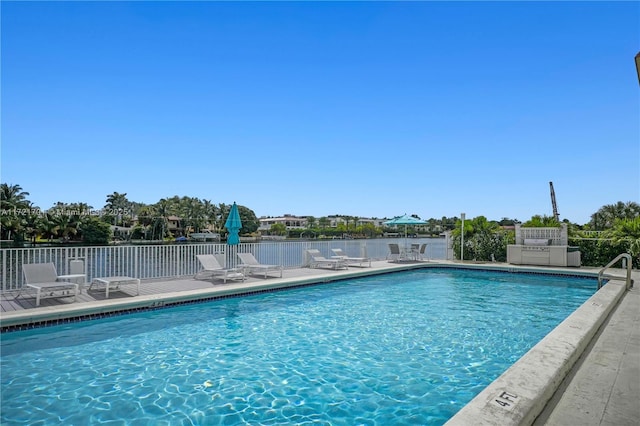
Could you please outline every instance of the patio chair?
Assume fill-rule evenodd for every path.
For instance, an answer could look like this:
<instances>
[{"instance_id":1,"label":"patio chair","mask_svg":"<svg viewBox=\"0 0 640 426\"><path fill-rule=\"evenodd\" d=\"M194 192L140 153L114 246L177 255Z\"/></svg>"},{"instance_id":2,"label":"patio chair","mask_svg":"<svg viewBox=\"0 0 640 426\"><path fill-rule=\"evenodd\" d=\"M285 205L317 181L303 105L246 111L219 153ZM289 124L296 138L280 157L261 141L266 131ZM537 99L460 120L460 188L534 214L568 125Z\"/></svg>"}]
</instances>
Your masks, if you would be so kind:
<instances>
[{"instance_id":1,"label":"patio chair","mask_svg":"<svg viewBox=\"0 0 640 426\"><path fill-rule=\"evenodd\" d=\"M203 268L194 276L194 279L201 279L205 276L209 275L209 278L217 277L222 278L225 284L229 278L234 280L241 279L244 283L245 279L245 275L236 268L223 268L220 263L214 255L208 254L196 256Z\"/></svg>"},{"instance_id":2,"label":"patio chair","mask_svg":"<svg viewBox=\"0 0 640 426\"><path fill-rule=\"evenodd\" d=\"M413 261L414 260L418 260L419 258L419 256L420 244L411 244L410 249L410 255Z\"/></svg>"},{"instance_id":3,"label":"patio chair","mask_svg":"<svg viewBox=\"0 0 640 426\"><path fill-rule=\"evenodd\" d=\"M308 265L310 268L329 267L336 270L341 268L348 269L348 265L346 261L342 259L333 258L329 259L323 256L318 249L309 249L305 251L308 257Z\"/></svg>"},{"instance_id":4,"label":"patio chair","mask_svg":"<svg viewBox=\"0 0 640 426\"><path fill-rule=\"evenodd\" d=\"M240 267L242 268L250 274L257 272L264 275L265 280L269 272L279 272L279 277L282 278L283 274L283 269L281 265L275 265L263 264L259 263L252 253L237 253L237 255L240 259L241 263Z\"/></svg>"},{"instance_id":5,"label":"patio chair","mask_svg":"<svg viewBox=\"0 0 640 426\"><path fill-rule=\"evenodd\" d=\"M57 298L69 297L73 296L75 303L78 292L78 284L59 280L65 277L58 276L54 263L38 263L36 264L23 264L22 268L25 279L25 286L36 290L36 306L39 306L41 299L54 297ZM23 289L21 289L16 296L17 299L22 293Z\"/></svg>"},{"instance_id":6,"label":"patio chair","mask_svg":"<svg viewBox=\"0 0 640 426\"><path fill-rule=\"evenodd\" d=\"M338 248L332 248L331 251L335 254L331 258L341 259L345 261L350 265L357 265L361 267L368 262L368 266L371 267L371 259L367 257L349 257L342 249Z\"/></svg>"},{"instance_id":7,"label":"patio chair","mask_svg":"<svg viewBox=\"0 0 640 426\"><path fill-rule=\"evenodd\" d=\"M389 251L390 251L387 257L387 259L391 262L398 262L403 259L402 258L400 249L398 244L394 243L388 243Z\"/></svg>"},{"instance_id":8,"label":"patio chair","mask_svg":"<svg viewBox=\"0 0 640 426\"><path fill-rule=\"evenodd\" d=\"M420 246L420 248L418 252L418 260L424 260L426 248L428 244L424 243Z\"/></svg>"}]
</instances>

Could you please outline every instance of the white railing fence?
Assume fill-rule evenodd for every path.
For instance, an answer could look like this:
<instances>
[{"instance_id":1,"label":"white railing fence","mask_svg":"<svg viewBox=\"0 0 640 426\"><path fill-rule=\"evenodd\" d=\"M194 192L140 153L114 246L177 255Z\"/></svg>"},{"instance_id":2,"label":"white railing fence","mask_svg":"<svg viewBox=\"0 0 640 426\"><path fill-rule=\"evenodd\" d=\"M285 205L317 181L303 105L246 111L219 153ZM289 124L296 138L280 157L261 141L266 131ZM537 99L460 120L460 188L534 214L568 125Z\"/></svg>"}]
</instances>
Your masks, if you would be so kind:
<instances>
[{"instance_id":1,"label":"white railing fence","mask_svg":"<svg viewBox=\"0 0 640 426\"><path fill-rule=\"evenodd\" d=\"M388 243L405 243L404 239L385 238L366 240L336 240L282 241L251 243L242 243L237 246L230 246L220 243L153 245L130 245L79 247L49 247L0 249L0 292L20 289L24 283L22 264L53 262L59 275L70 273L70 262L77 259L82 260L88 282L97 277L125 275L143 279L175 278L195 275L201 269L195 255L206 254L226 253L227 267L237 266L237 257L234 252L251 252L261 263L281 265L285 268L299 268L304 266L304 249L319 249L327 258L332 255L331 248L342 248L349 256L360 257L364 254L374 260L385 259L388 253ZM446 243L444 239L434 238L411 238L410 243L427 243L427 259L446 259Z\"/></svg>"}]
</instances>

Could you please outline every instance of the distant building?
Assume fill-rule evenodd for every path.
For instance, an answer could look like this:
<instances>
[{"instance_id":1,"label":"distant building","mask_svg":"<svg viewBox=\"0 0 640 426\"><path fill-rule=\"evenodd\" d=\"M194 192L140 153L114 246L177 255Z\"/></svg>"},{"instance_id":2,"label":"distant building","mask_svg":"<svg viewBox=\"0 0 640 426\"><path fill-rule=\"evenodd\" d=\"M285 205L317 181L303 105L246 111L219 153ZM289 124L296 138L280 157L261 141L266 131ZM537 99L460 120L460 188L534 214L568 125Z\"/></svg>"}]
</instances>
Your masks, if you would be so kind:
<instances>
[{"instance_id":1,"label":"distant building","mask_svg":"<svg viewBox=\"0 0 640 426\"><path fill-rule=\"evenodd\" d=\"M286 229L306 229L308 223L306 217L295 216L290 214L286 214L280 217L263 217L259 219L260 225L257 231L269 231L272 225L276 224L280 224L284 225Z\"/></svg>"},{"instance_id":2,"label":"distant building","mask_svg":"<svg viewBox=\"0 0 640 426\"><path fill-rule=\"evenodd\" d=\"M353 220L351 216L339 216L333 215L326 218L330 220L330 227L334 228L341 224L347 225L347 218L349 218L349 226L353 226ZM373 219L369 218L359 217L356 220L356 226L362 226L367 224L371 224L377 227L383 226L383 222L388 219Z\"/></svg>"},{"instance_id":3,"label":"distant building","mask_svg":"<svg viewBox=\"0 0 640 426\"><path fill-rule=\"evenodd\" d=\"M279 217L263 217L259 218L260 224L258 231L269 231L274 224L283 224L287 230L304 229L308 228L308 223L307 216L298 216L290 214L286 214ZM346 225L347 223L347 216L330 215L325 217L328 219L328 228L337 228L339 224ZM356 226L361 226L370 223L377 227L381 227L386 219L357 218L356 222ZM315 217L315 226L318 226L318 220L321 218ZM353 221L350 217L349 222L349 226L353 226Z\"/></svg>"},{"instance_id":4,"label":"distant building","mask_svg":"<svg viewBox=\"0 0 640 426\"><path fill-rule=\"evenodd\" d=\"M184 235L184 230L181 224L181 217L171 215L167 217L168 230L170 231L172 235Z\"/></svg>"}]
</instances>

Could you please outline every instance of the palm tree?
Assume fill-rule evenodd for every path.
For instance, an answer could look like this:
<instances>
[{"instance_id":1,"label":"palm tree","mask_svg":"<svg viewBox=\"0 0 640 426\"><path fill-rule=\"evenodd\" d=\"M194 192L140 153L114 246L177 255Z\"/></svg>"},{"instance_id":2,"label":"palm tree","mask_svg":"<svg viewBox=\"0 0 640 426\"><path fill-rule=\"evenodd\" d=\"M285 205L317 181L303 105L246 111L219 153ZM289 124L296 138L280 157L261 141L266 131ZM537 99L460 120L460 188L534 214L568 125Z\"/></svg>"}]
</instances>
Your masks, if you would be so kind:
<instances>
[{"instance_id":1,"label":"palm tree","mask_svg":"<svg viewBox=\"0 0 640 426\"><path fill-rule=\"evenodd\" d=\"M218 214L216 217L215 224L216 229L223 231L224 226L224 222L229 213L231 206L232 205L227 205L223 203L219 203L218 208L217 210Z\"/></svg>"},{"instance_id":2,"label":"palm tree","mask_svg":"<svg viewBox=\"0 0 640 426\"><path fill-rule=\"evenodd\" d=\"M122 223L123 216L131 215L130 207L130 203L126 196L128 194L124 193L113 192L113 194L107 195L105 208L107 216L113 216L113 225L117 225Z\"/></svg>"},{"instance_id":3,"label":"palm tree","mask_svg":"<svg viewBox=\"0 0 640 426\"><path fill-rule=\"evenodd\" d=\"M39 232L40 224L42 218L42 214L35 208L33 208L30 213L26 216L25 221L25 225L24 230L26 235L32 243L35 243Z\"/></svg>"},{"instance_id":4,"label":"palm tree","mask_svg":"<svg viewBox=\"0 0 640 426\"><path fill-rule=\"evenodd\" d=\"M20 238L20 235L23 230L25 225L24 220L25 216L21 214L3 214L0 218L0 226L2 226L2 231L3 239L9 240L13 239L15 240Z\"/></svg>"},{"instance_id":5,"label":"palm tree","mask_svg":"<svg viewBox=\"0 0 640 426\"><path fill-rule=\"evenodd\" d=\"M271 225L269 233L272 235L280 235L278 236L286 235L287 231L285 225L280 223L276 223Z\"/></svg>"},{"instance_id":6,"label":"palm tree","mask_svg":"<svg viewBox=\"0 0 640 426\"><path fill-rule=\"evenodd\" d=\"M28 204L26 197L30 193L23 191L22 186L16 185L9 185L3 182L0 186L0 203L2 208L5 209L20 207Z\"/></svg>"},{"instance_id":7,"label":"palm tree","mask_svg":"<svg viewBox=\"0 0 640 426\"><path fill-rule=\"evenodd\" d=\"M206 216L204 203L200 199L193 197L182 197L180 200L178 209L179 215L183 220L183 228L187 231L192 229L198 232L205 227L206 221Z\"/></svg>"},{"instance_id":8,"label":"palm tree","mask_svg":"<svg viewBox=\"0 0 640 426\"><path fill-rule=\"evenodd\" d=\"M138 223L143 226L148 226L152 224L154 213L155 215L155 210L153 206L145 206L141 208L140 208L138 212Z\"/></svg>"},{"instance_id":9,"label":"palm tree","mask_svg":"<svg viewBox=\"0 0 640 426\"><path fill-rule=\"evenodd\" d=\"M322 230L326 229L330 224L330 220L326 217L322 217L318 219L318 224Z\"/></svg>"},{"instance_id":10,"label":"palm tree","mask_svg":"<svg viewBox=\"0 0 640 426\"><path fill-rule=\"evenodd\" d=\"M156 218L156 222L154 226L154 230L158 225L160 229L159 239L163 239L167 235L168 229L168 218L170 215L171 203L168 199L162 198L155 206Z\"/></svg>"},{"instance_id":11,"label":"palm tree","mask_svg":"<svg viewBox=\"0 0 640 426\"><path fill-rule=\"evenodd\" d=\"M5 183L0 185L0 206L2 213L0 216L0 225L1 229L0 236L1 239L12 239L14 236L19 238L25 224L25 217L31 210L30 202L25 198L30 193L23 191L19 185L9 185Z\"/></svg>"},{"instance_id":12,"label":"palm tree","mask_svg":"<svg viewBox=\"0 0 640 426\"><path fill-rule=\"evenodd\" d=\"M58 215L53 219L58 228L58 232L64 239L68 239L70 235L75 235L78 231L77 224L74 224L71 216L67 215Z\"/></svg>"},{"instance_id":13,"label":"palm tree","mask_svg":"<svg viewBox=\"0 0 640 426\"><path fill-rule=\"evenodd\" d=\"M54 219L51 213L48 212L41 216L41 219L38 224L38 233L45 237L50 241L55 237L56 237L59 229L59 226Z\"/></svg>"},{"instance_id":14,"label":"palm tree","mask_svg":"<svg viewBox=\"0 0 640 426\"><path fill-rule=\"evenodd\" d=\"M640 204L633 202L624 203L620 201L615 204L606 205L602 207L595 213L591 217L590 225L593 230L606 230L612 228L618 219L633 219L636 217L640 216Z\"/></svg>"},{"instance_id":15,"label":"palm tree","mask_svg":"<svg viewBox=\"0 0 640 426\"><path fill-rule=\"evenodd\" d=\"M310 229L315 227L316 225L317 219L313 216L307 216L307 228L309 228Z\"/></svg>"},{"instance_id":16,"label":"palm tree","mask_svg":"<svg viewBox=\"0 0 640 426\"><path fill-rule=\"evenodd\" d=\"M561 223L555 218L556 217L543 215L543 216L538 215L534 215L530 220L522 224L523 227L561 227Z\"/></svg>"},{"instance_id":17,"label":"palm tree","mask_svg":"<svg viewBox=\"0 0 640 426\"><path fill-rule=\"evenodd\" d=\"M203 207L205 219L206 226L213 225L213 231L217 231L216 223L219 212L219 208L209 200L203 200Z\"/></svg>"},{"instance_id":18,"label":"palm tree","mask_svg":"<svg viewBox=\"0 0 640 426\"><path fill-rule=\"evenodd\" d=\"M350 216L346 215L348 216L344 216L344 218L346 226L346 233L349 233L349 225L352 220L353 222L353 232L357 231L356 230L356 228L358 217L354 216Z\"/></svg>"},{"instance_id":19,"label":"palm tree","mask_svg":"<svg viewBox=\"0 0 640 426\"><path fill-rule=\"evenodd\" d=\"M636 259L640 259L640 216L630 219L619 219L614 223L614 227L609 231L613 243L622 245L629 254Z\"/></svg>"}]
</instances>

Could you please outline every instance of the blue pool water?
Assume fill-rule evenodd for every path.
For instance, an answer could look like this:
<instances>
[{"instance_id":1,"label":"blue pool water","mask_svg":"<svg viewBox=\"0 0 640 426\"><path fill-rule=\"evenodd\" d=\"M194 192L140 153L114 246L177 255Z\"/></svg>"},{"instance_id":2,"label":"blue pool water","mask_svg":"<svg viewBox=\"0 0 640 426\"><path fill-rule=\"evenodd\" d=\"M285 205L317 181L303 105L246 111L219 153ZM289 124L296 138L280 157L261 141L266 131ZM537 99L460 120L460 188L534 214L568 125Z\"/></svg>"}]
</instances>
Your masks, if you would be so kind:
<instances>
[{"instance_id":1,"label":"blue pool water","mask_svg":"<svg viewBox=\"0 0 640 426\"><path fill-rule=\"evenodd\" d=\"M389 274L289 290L188 305L98 320L3 334L1 344L1 424L59 425L111 424L116 425L203 424L441 425L594 293L596 280L577 278L443 269Z\"/></svg>"}]
</instances>

